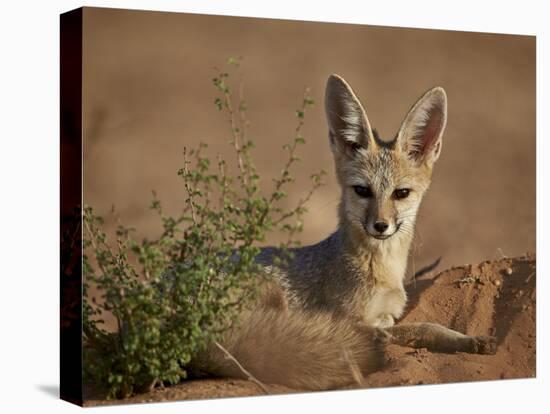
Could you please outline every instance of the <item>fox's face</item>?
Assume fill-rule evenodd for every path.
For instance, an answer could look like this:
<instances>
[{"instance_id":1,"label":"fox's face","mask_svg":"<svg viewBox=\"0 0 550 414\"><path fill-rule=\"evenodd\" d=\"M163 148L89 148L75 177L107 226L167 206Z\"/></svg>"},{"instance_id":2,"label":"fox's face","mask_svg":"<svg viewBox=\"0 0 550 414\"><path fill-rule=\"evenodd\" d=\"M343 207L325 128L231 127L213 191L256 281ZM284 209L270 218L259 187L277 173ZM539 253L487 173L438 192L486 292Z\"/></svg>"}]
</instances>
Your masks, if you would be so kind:
<instances>
[{"instance_id":1,"label":"fox's face","mask_svg":"<svg viewBox=\"0 0 550 414\"><path fill-rule=\"evenodd\" d=\"M325 102L329 129L329 137L335 161L338 181L342 189L342 199L339 212L341 224L350 227L354 233L360 237L375 241L391 239L397 235L412 236L417 211L423 196L429 185L433 166L441 151L442 137L446 122L446 96L443 88L434 88L424 94L411 109L405 118L397 135L392 141L382 141L371 127L363 107L349 85L337 75L330 75L327 85Z\"/></svg>"}]
</instances>

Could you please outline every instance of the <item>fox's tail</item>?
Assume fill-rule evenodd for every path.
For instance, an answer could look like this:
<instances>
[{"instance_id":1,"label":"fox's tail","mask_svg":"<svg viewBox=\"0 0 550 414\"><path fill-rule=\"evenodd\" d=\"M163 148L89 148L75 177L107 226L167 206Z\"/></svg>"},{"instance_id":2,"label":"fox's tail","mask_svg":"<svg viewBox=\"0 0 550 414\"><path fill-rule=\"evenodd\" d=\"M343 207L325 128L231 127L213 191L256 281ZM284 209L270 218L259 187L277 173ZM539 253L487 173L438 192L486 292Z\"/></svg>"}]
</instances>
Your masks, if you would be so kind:
<instances>
[{"instance_id":1,"label":"fox's tail","mask_svg":"<svg viewBox=\"0 0 550 414\"><path fill-rule=\"evenodd\" d=\"M290 308L281 289L275 285L268 284L259 301L260 306L245 312L240 316L238 325L226 332L220 344L214 342L204 351L195 357L188 368L194 375L203 375L249 379L253 378L265 384L280 384L299 390L326 390L340 388L353 384L362 385L365 376L381 368L386 360L385 351L387 343L442 352L462 352L492 354L496 353L496 338L488 336L469 336L434 323L419 323L403 324L382 329L368 326L352 318L342 318L326 312Z\"/></svg>"},{"instance_id":2,"label":"fox's tail","mask_svg":"<svg viewBox=\"0 0 550 414\"><path fill-rule=\"evenodd\" d=\"M248 378L242 367L260 381L267 384L280 384L300 390L324 390L337 388L356 383L361 384L362 377L380 368L385 360L385 347L390 335L380 329L354 324L350 321L339 319L325 313L310 313L303 311L261 308L242 316L239 326L229 331L221 342L223 349L212 345L192 363L191 370L222 377ZM232 360L224 351L230 354L236 361Z\"/></svg>"}]
</instances>

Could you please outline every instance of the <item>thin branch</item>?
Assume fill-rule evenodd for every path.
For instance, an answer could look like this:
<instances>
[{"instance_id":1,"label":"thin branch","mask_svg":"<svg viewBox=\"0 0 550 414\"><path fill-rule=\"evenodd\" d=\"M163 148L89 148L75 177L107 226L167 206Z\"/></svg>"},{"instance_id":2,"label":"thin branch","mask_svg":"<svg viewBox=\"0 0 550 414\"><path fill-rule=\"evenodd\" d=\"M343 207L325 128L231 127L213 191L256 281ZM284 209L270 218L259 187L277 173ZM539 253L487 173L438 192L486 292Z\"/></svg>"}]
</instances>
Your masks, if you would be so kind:
<instances>
[{"instance_id":1,"label":"thin branch","mask_svg":"<svg viewBox=\"0 0 550 414\"><path fill-rule=\"evenodd\" d=\"M244 96L244 82L242 74L239 84L239 106L238 110L239 112L241 140L242 143L246 144L246 136L247 130L249 126L249 122L246 113L246 102Z\"/></svg>"},{"instance_id":2,"label":"thin branch","mask_svg":"<svg viewBox=\"0 0 550 414\"><path fill-rule=\"evenodd\" d=\"M297 138L299 138L301 130L304 124L304 116L300 117L297 125L295 129L295 139L293 143L289 149L289 157L286 164L283 169L281 173L281 177L275 181L275 189L272 194L270 201L270 203L275 201L276 193L281 189L282 185L288 181L288 172L292 164L297 160L295 156L295 152L297 148L298 144ZM306 88L304 92L302 105L299 111L304 114L307 105L309 94L309 88Z\"/></svg>"},{"instance_id":3,"label":"thin branch","mask_svg":"<svg viewBox=\"0 0 550 414\"><path fill-rule=\"evenodd\" d=\"M305 197L301 199L296 207L290 211L284 214L278 219L273 222L273 225L277 225L289 218L295 215L304 208L304 207L310 200L314 193L318 188L322 186L321 182L315 184L309 191Z\"/></svg>"},{"instance_id":4,"label":"thin branch","mask_svg":"<svg viewBox=\"0 0 550 414\"><path fill-rule=\"evenodd\" d=\"M88 233L90 237L90 241L93 248L94 252L97 252L99 249L96 243L96 236L93 232L88 222L84 216L83 218L83 222ZM101 261L98 260L97 262L100 269L103 273L103 274L107 274L107 270L106 269L101 262Z\"/></svg>"},{"instance_id":5,"label":"thin branch","mask_svg":"<svg viewBox=\"0 0 550 414\"><path fill-rule=\"evenodd\" d=\"M304 91L302 105L299 111L302 113L295 129L295 139L292 145L288 148L289 152L289 157L281 173L281 177L279 179L275 179L275 187L269 199L267 208L264 211L259 220L260 227L264 222L264 221L269 213L272 211L272 204L275 202L279 192L284 184L291 181L289 170L292 165L297 159L295 154L299 141L301 130L304 124L304 117L303 115L308 105L310 88L306 88ZM291 215L285 218L285 219L295 214L295 210L293 210ZM309 199L310 195L305 198Z\"/></svg>"},{"instance_id":6,"label":"thin branch","mask_svg":"<svg viewBox=\"0 0 550 414\"><path fill-rule=\"evenodd\" d=\"M195 225L197 224L195 209L193 198L193 193L191 188L190 188L188 176L189 172L188 168L187 149L184 147L183 155L184 159L184 176L183 174L185 188L188 194L188 203L190 206L191 211L192 219Z\"/></svg>"},{"instance_id":7,"label":"thin branch","mask_svg":"<svg viewBox=\"0 0 550 414\"><path fill-rule=\"evenodd\" d=\"M225 168L225 163L219 154L217 154L219 174L220 178L218 182L221 187L221 190L219 198L219 229L222 239L224 245L226 241L226 229L224 225L225 221L226 208L227 194L227 189L228 185L227 182L227 178Z\"/></svg>"},{"instance_id":8,"label":"thin branch","mask_svg":"<svg viewBox=\"0 0 550 414\"><path fill-rule=\"evenodd\" d=\"M229 115L229 117L233 139L233 143L235 150L237 154L238 162L238 166L240 173L240 178L243 184L243 186L247 187L247 180L246 173L242 156L242 149L240 145L240 139L241 135L239 125L237 125L234 112L232 105L231 96L227 88L223 90L224 99L224 103Z\"/></svg>"},{"instance_id":9,"label":"thin branch","mask_svg":"<svg viewBox=\"0 0 550 414\"><path fill-rule=\"evenodd\" d=\"M223 346L216 341L215 344L225 355L226 359L230 360L246 375L248 379L256 384L267 394L271 394L265 385L256 378L239 363L237 359L230 354Z\"/></svg>"},{"instance_id":10,"label":"thin branch","mask_svg":"<svg viewBox=\"0 0 550 414\"><path fill-rule=\"evenodd\" d=\"M351 373L353 378L359 386L363 387L365 384L365 380L356 362L352 360L350 356L348 351L345 349L343 349L343 353L345 361L348 363Z\"/></svg>"}]
</instances>

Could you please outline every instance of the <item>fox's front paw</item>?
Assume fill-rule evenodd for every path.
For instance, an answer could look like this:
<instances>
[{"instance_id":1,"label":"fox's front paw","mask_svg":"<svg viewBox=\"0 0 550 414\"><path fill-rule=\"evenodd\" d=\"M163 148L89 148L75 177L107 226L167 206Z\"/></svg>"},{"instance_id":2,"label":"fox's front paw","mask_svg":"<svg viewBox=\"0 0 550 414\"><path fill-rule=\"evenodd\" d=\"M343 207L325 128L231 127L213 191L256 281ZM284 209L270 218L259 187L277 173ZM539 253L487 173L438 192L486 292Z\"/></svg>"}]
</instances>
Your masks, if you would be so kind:
<instances>
[{"instance_id":1,"label":"fox's front paw","mask_svg":"<svg viewBox=\"0 0 550 414\"><path fill-rule=\"evenodd\" d=\"M384 329L393 326L395 323L393 316L389 314L382 314L376 319L372 325L372 326Z\"/></svg>"},{"instance_id":2,"label":"fox's front paw","mask_svg":"<svg viewBox=\"0 0 550 414\"><path fill-rule=\"evenodd\" d=\"M474 353L492 355L496 353L497 349L497 342L496 337L490 336L474 336L473 339L473 349Z\"/></svg>"},{"instance_id":3,"label":"fox's front paw","mask_svg":"<svg viewBox=\"0 0 550 414\"><path fill-rule=\"evenodd\" d=\"M382 328L377 327L377 328L372 329L372 337L373 343L382 349L383 348L388 344L390 343L392 336L389 332Z\"/></svg>"}]
</instances>

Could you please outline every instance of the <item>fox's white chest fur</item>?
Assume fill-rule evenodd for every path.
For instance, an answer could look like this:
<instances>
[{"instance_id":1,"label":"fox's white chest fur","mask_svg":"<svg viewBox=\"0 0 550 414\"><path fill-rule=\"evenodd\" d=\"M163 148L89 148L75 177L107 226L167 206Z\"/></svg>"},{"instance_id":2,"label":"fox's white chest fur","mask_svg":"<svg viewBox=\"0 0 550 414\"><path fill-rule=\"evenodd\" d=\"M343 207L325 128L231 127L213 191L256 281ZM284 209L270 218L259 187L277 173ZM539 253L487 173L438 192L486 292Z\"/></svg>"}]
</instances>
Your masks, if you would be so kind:
<instances>
[{"instance_id":1,"label":"fox's white chest fur","mask_svg":"<svg viewBox=\"0 0 550 414\"><path fill-rule=\"evenodd\" d=\"M393 325L395 320L402 315L406 302L406 293L404 287L404 280L406 271L408 252L411 240L409 236L401 236L382 243L370 252L365 259L362 270L365 278L369 279L367 292L364 301L364 319L367 324L372 326L385 327Z\"/></svg>"}]
</instances>

